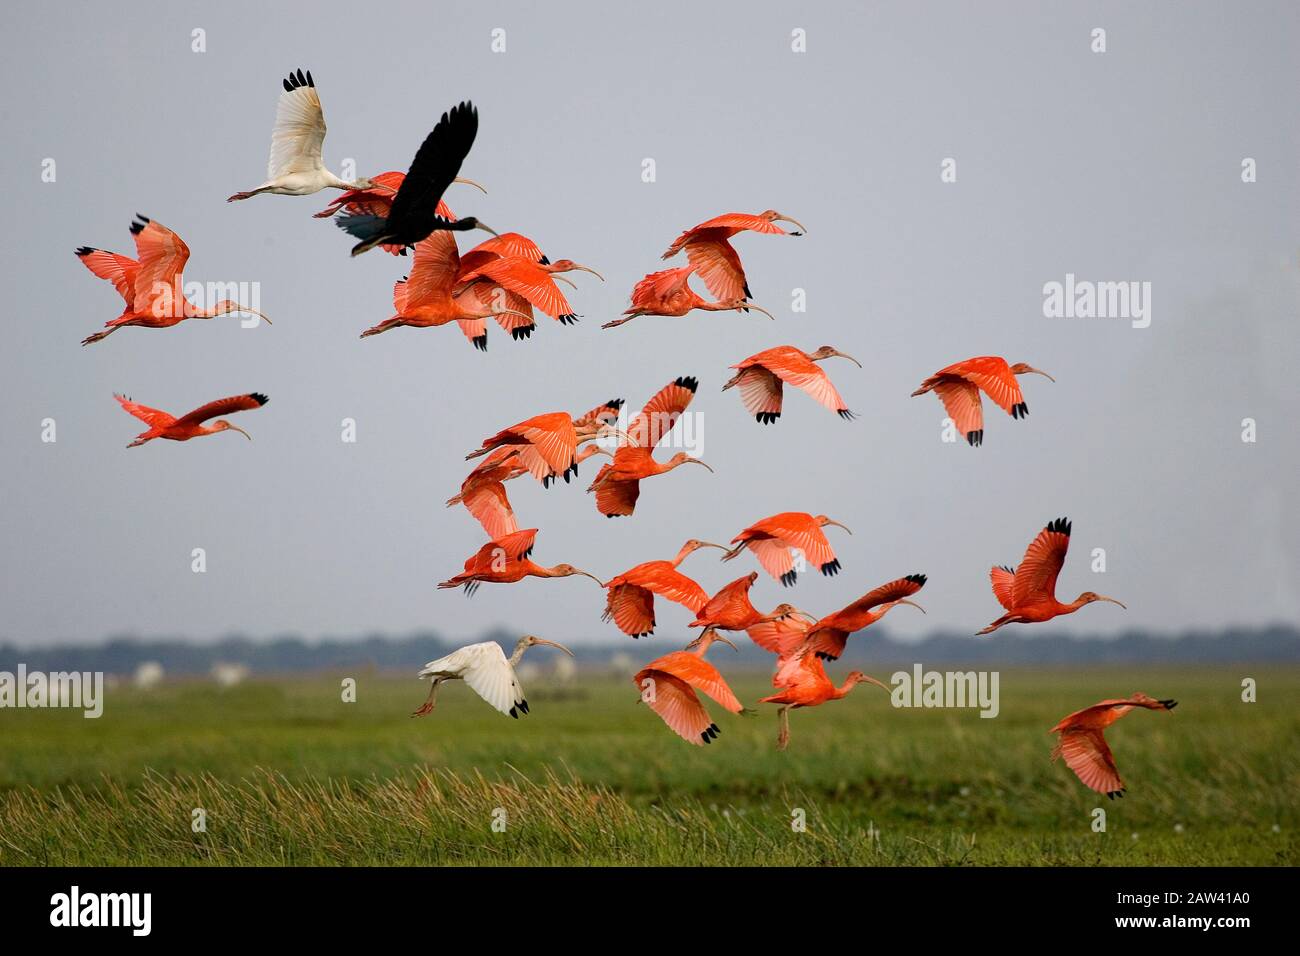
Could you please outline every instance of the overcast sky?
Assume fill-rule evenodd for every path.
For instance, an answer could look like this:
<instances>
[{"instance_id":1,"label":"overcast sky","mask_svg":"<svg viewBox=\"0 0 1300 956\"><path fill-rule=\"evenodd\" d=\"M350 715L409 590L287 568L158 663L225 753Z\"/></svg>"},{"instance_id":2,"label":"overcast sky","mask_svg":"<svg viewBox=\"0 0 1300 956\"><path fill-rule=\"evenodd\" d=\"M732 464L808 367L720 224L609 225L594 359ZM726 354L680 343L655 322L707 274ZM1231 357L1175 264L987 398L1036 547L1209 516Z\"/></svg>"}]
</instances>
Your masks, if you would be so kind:
<instances>
[{"instance_id":1,"label":"overcast sky","mask_svg":"<svg viewBox=\"0 0 1300 956\"><path fill-rule=\"evenodd\" d=\"M1071 516L1075 538L1057 596L1095 589L1129 604L1088 606L1062 626L1079 631L1206 628L1300 619L1297 414L1300 138L1293 99L1300 86L1300 9L1291 3L997 4L650 4L314 4L227 3L196 13L181 4L15 6L3 40L6 340L0 351L0 639L42 645L125 633L211 638L232 632L318 636L431 628L466 639L496 625L569 641L619 635L599 618L604 595L586 578L485 587L473 598L436 590L485 539L466 511L443 507L469 468L462 456L494 431L540 412L586 409L614 395L637 407L676 375L697 375L707 471L689 467L647 482L633 518L604 519L582 482L544 490L527 477L508 486L521 527L540 527L535 560L572 563L603 578L674 552L688 536L725 541L754 520L786 509L830 514L856 533L828 529L844 570L832 579L808 574L789 592L764 576L752 595L765 610L784 599L826 614L892 577L924 570L926 618L906 608L890 617L894 634L981 627L1000 613L986 581L991 563L1014 563L1049 518ZM578 272L574 328L541 317L531 341L514 342L494 328L487 355L473 351L454 328L357 335L392 314L391 285L410 265L375 251L354 261L334 224L310 218L335 194L223 201L262 182L281 77L298 66L313 71L328 122L325 163L354 159L360 174L405 168L442 111L466 97L480 108L480 134L463 170L491 194L453 187L450 206L602 271L606 285ZM272 326L245 330L233 317L160 331L128 329L85 349L78 341L120 313L120 299L72 255L83 244L132 254L128 223L137 210L175 229L192 248L188 279L256 282ZM698 314L601 330L680 230L723 212L771 208L802 220L806 238L738 237L754 298L779 317ZM796 392L778 425L758 426L723 386L730 364L774 345L835 346L865 363L825 365L859 420L845 422ZM983 448L942 442L938 399L908 395L935 369L983 353L1031 363L1057 377L1022 379L1031 415L1020 423L987 405ZM259 389L271 403L234 421L251 432L124 449L142 426L117 408L114 390L178 414L218 397ZM1082 280L1151 282L1151 322L1043 316L1043 285L1072 273ZM682 568L711 592L757 565L703 551ZM660 602L658 641L678 644L690 613ZM206 549L207 573L191 573L191 550ZM1091 572L1091 549L1106 549L1107 572ZM346 417L358 422L355 445L339 438ZM1242 442L1242 419L1257 421L1257 442ZM1243 158L1256 160L1257 182L1242 183ZM41 442L44 418L57 421L57 442ZM806 289L807 312L791 311L793 289ZM956 159L957 182L940 181L946 157ZM493 29L505 30L506 53L491 52ZM791 51L794 29L806 30L806 53ZM1096 27L1106 29L1106 53L1091 51ZM192 52L194 28L206 31L206 52ZM655 160L656 182L642 182L643 159Z\"/></svg>"}]
</instances>

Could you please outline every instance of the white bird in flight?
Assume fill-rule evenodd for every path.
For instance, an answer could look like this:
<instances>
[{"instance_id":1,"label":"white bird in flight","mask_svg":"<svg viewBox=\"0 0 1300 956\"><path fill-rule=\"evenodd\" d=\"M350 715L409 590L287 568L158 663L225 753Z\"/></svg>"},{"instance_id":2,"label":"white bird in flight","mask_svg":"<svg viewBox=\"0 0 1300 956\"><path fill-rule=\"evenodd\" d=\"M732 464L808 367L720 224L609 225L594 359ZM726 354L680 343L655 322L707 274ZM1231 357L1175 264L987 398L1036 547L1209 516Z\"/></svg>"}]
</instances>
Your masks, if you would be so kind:
<instances>
[{"instance_id":1,"label":"white bird in flight","mask_svg":"<svg viewBox=\"0 0 1300 956\"><path fill-rule=\"evenodd\" d=\"M432 682L429 694L423 705L413 713L412 717L428 715L434 709L438 688L443 681L462 679L484 700L498 711L516 719L520 713L529 714L529 707L514 668L530 646L543 645L559 648L572 657L572 652L562 644L527 634L519 639L509 660L497 642L475 643L458 649L443 657L426 663L418 675L421 679L430 678Z\"/></svg>"}]
</instances>

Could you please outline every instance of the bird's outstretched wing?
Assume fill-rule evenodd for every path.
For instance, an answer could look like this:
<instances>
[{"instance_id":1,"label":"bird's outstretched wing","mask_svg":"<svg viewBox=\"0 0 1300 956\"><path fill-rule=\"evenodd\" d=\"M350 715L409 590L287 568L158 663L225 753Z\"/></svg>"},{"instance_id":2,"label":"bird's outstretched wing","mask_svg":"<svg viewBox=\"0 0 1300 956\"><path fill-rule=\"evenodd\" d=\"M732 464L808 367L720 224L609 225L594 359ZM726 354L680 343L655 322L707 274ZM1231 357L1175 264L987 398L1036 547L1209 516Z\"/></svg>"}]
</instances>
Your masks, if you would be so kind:
<instances>
[{"instance_id":1,"label":"bird's outstretched wing","mask_svg":"<svg viewBox=\"0 0 1300 956\"><path fill-rule=\"evenodd\" d=\"M134 237L140 265L135 276L135 292L133 310L138 313L147 313L160 295L179 296L176 283L190 255L190 250L177 234L159 223L137 213L137 220L131 224L130 230ZM168 306L175 311L183 308L183 302L171 301Z\"/></svg>"},{"instance_id":2,"label":"bird's outstretched wing","mask_svg":"<svg viewBox=\"0 0 1300 956\"><path fill-rule=\"evenodd\" d=\"M255 409L267 403L268 397L261 393L250 393L243 395L228 397L208 403L190 412L176 421L180 425L197 425L209 419L245 410Z\"/></svg>"},{"instance_id":3,"label":"bird's outstretched wing","mask_svg":"<svg viewBox=\"0 0 1300 956\"><path fill-rule=\"evenodd\" d=\"M975 446L982 444L982 405L977 387L973 383L960 378L944 378L932 387L943 403L945 410L957 429L966 439L970 445Z\"/></svg>"},{"instance_id":4,"label":"bird's outstretched wing","mask_svg":"<svg viewBox=\"0 0 1300 956\"><path fill-rule=\"evenodd\" d=\"M310 72L299 69L283 80L283 90L278 101L268 167L268 181L287 175L310 172L322 169L322 146L326 131L321 104Z\"/></svg>"},{"instance_id":5,"label":"bird's outstretched wing","mask_svg":"<svg viewBox=\"0 0 1300 956\"><path fill-rule=\"evenodd\" d=\"M660 442L674 426L693 398L698 387L698 380L690 376L683 376L676 379L656 393L629 425L625 432L637 448L651 449Z\"/></svg>"},{"instance_id":6,"label":"bird's outstretched wing","mask_svg":"<svg viewBox=\"0 0 1300 956\"><path fill-rule=\"evenodd\" d=\"M134 285L139 266L137 261L126 256L90 247L79 247L75 252L82 263L96 276L111 282L130 308L134 303Z\"/></svg>"},{"instance_id":7,"label":"bird's outstretched wing","mask_svg":"<svg viewBox=\"0 0 1300 956\"><path fill-rule=\"evenodd\" d=\"M763 366L753 365L742 370L734 380L740 389L741 398L745 408L759 423L768 424L775 422L781 416L783 396L783 384L780 378Z\"/></svg>"},{"instance_id":8,"label":"bird's outstretched wing","mask_svg":"<svg viewBox=\"0 0 1300 956\"><path fill-rule=\"evenodd\" d=\"M663 721L673 731L689 743L700 747L711 742L717 728L693 689L689 684L670 673L649 667L635 675L634 681L642 694L642 699Z\"/></svg>"},{"instance_id":9,"label":"bird's outstretched wing","mask_svg":"<svg viewBox=\"0 0 1300 956\"><path fill-rule=\"evenodd\" d=\"M518 295L550 317L573 316L573 311L565 297L549 274L534 261L520 257L489 259L468 273L462 272L461 279L468 281L481 279Z\"/></svg>"},{"instance_id":10,"label":"bird's outstretched wing","mask_svg":"<svg viewBox=\"0 0 1300 956\"><path fill-rule=\"evenodd\" d=\"M1084 785L1097 792L1109 794L1124 791L1124 786L1112 754L1100 729L1077 729L1062 732L1053 756L1062 758Z\"/></svg>"},{"instance_id":11,"label":"bird's outstretched wing","mask_svg":"<svg viewBox=\"0 0 1300 956\"><path fill-rule=\"evenodd\" d=\"M520 712L526 713L527 706L522 689L515 672L500 647L494 642L475 646L483 649L471 658L463 673L463 679L479 696L495 709L506 715L517 718Z\"/></svg>"},{"instance_id":12,"label":"bird's outstretched wing","mask_svg":"<svg viewBox=\"0 0 1300 956\"><path fill-rule=\"evenodd\" d=\"M782 381L805 392L828 409L843 414L849 410L823 369L796 349L782 349L764 360L763 366Z\"/></svg>"},{"instance_id":13,"label":"bird's outstretched wing","mask_svg":"<svg viewBox=\"0 0 1300 956\"><path fill-rule=\"evenodd\" d=\"M729 242L723 238L699 238L688 241L685 245L688 261L716 299L722 301L748 298L750 293L741 260Z\"/></svg>"},{"instance_id":14,"label":"bird's outstretched wing","mask_svg":"<svg viewBox=\"0 0 1300 956\"><path fill-rule=\"evenodd\" d=\"M477 109L468 102L463 102L444 114L419 148L393 202L388 217L388 230L400 234L421 233L420 239L431 230L437 215L436 208L439 200L455 178L476 137L478 125Z\"/></svg>"},{"instance_id":15,"label":"bird's outstretched wing","mask_svg":"<svg viewBox=\"0 0 1300 956\"><path fill-rule=\"evenodd\" d=\"M990 569L990 577L993 593L1001 605L1008 610L1013 610L1012 586L1014 581L1015 571L1004 566L995 566Z\"/></svg>"},{"instance_id":16,"label":"bird's outstretched wing","mask_svg":"<svg viewBox=\"0 0 1300 956\"><path fill-rule=\"evenodd\" d=\"M1014 606L1021 607L1039 600L1054 598L1057 579L1068 550L1072 525L1067 518L1058 518L1049 523L1030 544L1022 561L1016 569L1012 586L1012 601Z\"/></svg>"},{"instance_id":17,"label":"bird's outstretched wing","mask_svg":"<svg viewBox=\"0 0 1300 956\"><path fill-rule=\"evenodd\" d=\"M498 539L518 530L515 516L503 484L499 481L491 481L476 485L463 495L463 504L491 538Z\"/></svg>"},{"instance_id":18,"label":"bird's outstretched wing","mask_svg":"<svg viewBox=\"0 0 1300 956\"><path fill-rule=\"evenodd\" d=\"M166 412L133 402L127 397L121 394L114 394L115 398L125 411L154 428L161 428L173 424L176 420L173 416Z\"/></svg>"},{"instance_id":19,"label":"bird's outstretched wing","mask_svg":"<svg viewBox=\"0 0 1300 956\"><path fill-rule=\"evenodd\" d=\"M459 257L455 239L449 231L435 231L415 245L415 255L406 285L405 308L410 308L448 296L455 282L459 266Z\"/></svg>"}]
</instances>

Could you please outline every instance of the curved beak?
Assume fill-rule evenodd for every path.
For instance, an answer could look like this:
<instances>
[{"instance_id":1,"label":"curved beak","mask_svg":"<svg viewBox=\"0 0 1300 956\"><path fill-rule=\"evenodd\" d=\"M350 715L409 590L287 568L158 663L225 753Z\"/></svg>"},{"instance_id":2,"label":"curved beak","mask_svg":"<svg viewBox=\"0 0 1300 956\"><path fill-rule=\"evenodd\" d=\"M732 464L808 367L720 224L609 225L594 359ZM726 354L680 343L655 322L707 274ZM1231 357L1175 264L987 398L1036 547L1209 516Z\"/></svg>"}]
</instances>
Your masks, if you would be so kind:
<instances>
[{"instance_id":1,"label":"curved beak","mask_svg":"<svg viewBox=\"0 0 1300 956\"><path fill-rule=\"evenodd\" d=\"M863 674L863 681L872 684L892 693L892 689L887 685L873 677L869 675Z\"/></svg>"},{"instance_id":2,"label":"curved beak","mask_svg":"<svg viewBox=\"0 0 1300 956\"><path fill-rule=\"evenodd\" d=\"M575 568L573 573L580 575L585 576L593 580L603 589L604 585L599 578L587 572Z\"/></svg>"},{"instance_id":3,"label":"curved beak","mask_svg":"<svg viewBox=\"0 0 1300 956\"><path fill-rule=\"evenodd\" d=\"M534 638L534 643L537 645L544 645L554 647L560 649L571 657L574 656L573 652L565 646L557 642L539 638Z\"/></svg>"},{"instance_id":4,"label":"curved beak","mask_svg":"<svg viewBox=\"0 0 1300 956\"><path fill-rule=\"evenodd\" d=\"M709 542L700 541L699 544L699 548L711 547L720 549L728 552L731 549L725 545Z\"/></svg>"},{"instance_id":5,"label":"curved beak","mask_svg":"<svg viewBox=\"0 0 1300 956\"><path fill-rule=\"evenodd\" d=\"M574 282L562 275L555 273L551 273L551 280L558 282L563 282L575 290L578 288Z\"/></svg>"},{"instance_id":6,"label":"curved beak","mask_svg":"<svg viewBox=\"0 0 1300 956\"><path fill-rule=\"evenodd\" d=\"M475 228L477 228L487 232L498 238L500 234L495 230L480 221L476 220L476 224Z\"/></svg>"},{"instance_id":7,"label":"curved beak","mask_svg":"<svg viewBox=\"0 0 1300 956\"><path fill-rule=\"evenodd\" d=\"M1098 595L1098 600L1105 601L1119 605L1122 608L1127 609L1126 605L1116 599L1102 595Z\"/></svg>"},{"instance_id":8,"label":"curved beak","mask_svg":"<svg viewBox=\"0 0 1300 956\"><path fill-rule=\"evenodd\" d=\"M863 364L853 357L845 353L837 351L834 354L839 357L845 358L851 361L861 369Z\"/></svg>"},{"instance_id":9,"label":"curved beak","mask_svg":"<svg viewBox=\"0 0 1300 956\"><path fill-rule=\"evenodd\" d=\"M753 303L747 303L743 306L737 306L736 309L738 311L743 308L751 309L758 312L762 313L775 322L775 316L763 307Z\"/></svg>"},{"instance_id":10,"label":"curved beak","mask_svg":"<svg viewBox=\"0 0 1300 956\"><path fill-rule=\"evenodd\" d=\"M691 457L687 457L684 462L698 464L708 469L711 473L715 473L711 466L699 459Z\"/></svg>"},{"instance_id":11,"label":"curved beak","mask_svg":"<svg viewBox=\"0 0 1300 956\"><path fill-rule=\"evenodd\" d=\"M799 235L806 234L808 230L804 225L794 218L787 216L779 216L775 218L780 221L785 221L797 226L800 231L799 233L790 233L793 235Z\"/></svg>"},{"instance_id":12,"label":"curved beak","mask_svg":"<svg viewBox=\"0 0 1300 956\"><path fill-rule=\"evenodd\" d=\"M815 624L819 620L807 612L797 608L795 608L792 613L801 616L811 624Z\"/></svg>"},{"instance_id":13,"label":"curved beak","mask_svg":"<svg viewBox=\"0 0 1300 956\"><path fill-rule=\"evenodd\" d=\"M244 435L247 439L252 440L251 435L238 426L231 424L229 426L229 430L233 430L238 432Z\"/></svg>"},{"instance_id":14,"label":"curved beak","mask_svg":"<svg viewBox=\"0 0 1300 956\"><path fill-rule=\"evenodd\" d=\"M713 635L714 640L725 644L733 649L733 651L739 652L737 646L730 640L721 634L715 631Z\"/></svg>"},{"instance_id":15,"label":"curved beak","mask_svg":"<svg viewBox=\"0 0 1300 956\"><path fill-rule=\"evenodd\" d=\"M467 178L462 177L458 177L453 180L454 183L470 185L476 188L486 195L487 191L482 185L477 182Z\"/></svg>"},{"instance_id":16,"label":"curved beak","mask_svg":"<svg viewBox=\"0 0 1300 956\"><path fill-rule=\"evenodd\" d=\"M605 280L601 274L592 268L577 264L574 264L572 271L583 271L595 275L600 281L604 282Z\"/></svg>"},{"instance_id":17,"label":"curved beak","mask_svg":"<svg viewBox=\"0 0 1300 956\"><path fill-rule=\"evenodd\" d=\"M495 316L500 315L511 315L523 317L529 319L535 318L534 317L516 310L507 309L503 309L499 311L492 312L491 315Z\"/></svg>"},{"instance_id":18,"label":"curved beak","mask_svg":"<svg viewBox=\"0 0 1300 956\"><path fill-rule=\"evenodd\" d=\"M923 607L915 602L908 599L900 599L893 603L898 604L905 604L922 611L922 613L927 613Z\"/></svg>"},{"instance_id":19,"label":"curved beak","mask_svg":"<svg viewBox=\"0 0 1300 956\"><path fill-rule=\"evenodd\" d=\"M827 525L831 525L839 527L847 532L851 535L854 534L848 527L837 521L827 519L826 523Z\"/></svg>"},{"instance_id":20,"label":"curved beak","mask_svg":"<svg viewBox=\"0 0 1300 956\"><path fill-rule=\"evenodd\" d=\"M1045 377L1054 382L1056 381L1054 377L1044 371L1032 367L1025 370L1029 373L1039 374Z\"/></svg>"}]
</instances>

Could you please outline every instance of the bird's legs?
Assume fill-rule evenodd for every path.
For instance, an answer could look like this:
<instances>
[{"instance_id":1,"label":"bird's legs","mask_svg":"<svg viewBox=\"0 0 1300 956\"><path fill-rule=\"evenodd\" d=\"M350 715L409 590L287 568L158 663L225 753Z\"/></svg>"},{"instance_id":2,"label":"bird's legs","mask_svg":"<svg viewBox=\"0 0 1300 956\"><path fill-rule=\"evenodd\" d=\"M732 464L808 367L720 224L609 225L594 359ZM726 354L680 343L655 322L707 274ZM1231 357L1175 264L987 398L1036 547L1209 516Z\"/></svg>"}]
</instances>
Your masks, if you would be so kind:
<instances>
[{"instance_id":1,"label":"bird's legs","mask_svg":"<svg viewBox=\"0 0 1300 956\"><path fill-rule=\"evenodd\" d=\"M625 317L602 324L601 329L608 329L620 326L645 313L636 313L634 314L625 316Z\"/></svg>"},{"instance_id":2,"label":"bird's legs","mask_svg":"<svg viewBox=\"0 0 1300 956\"><path fill-rule=\"evenodd\" d=\"M84 339L81 343L83 346L95 343L102 340L122 326L114 325L91 335Z\"/></svg>"},{"instance_id":3,"label":"bird's legs","mask_svg":"<svg viewBox=\"0 0 1300 956\"><path fill-rule=\"evenodd\" d=\"M437 694L442 678L433 678L428 696L423 704L410 715L416 717L424 716L432 712L435 706Z\"/></svg>"},{"instance_id":4,"label":"bird's legs","mask_svg":"<svg viewBox=\"0 0 1300 956\"><path fill-rule=\"evenodd\" d=\"M236 201L245 200L261 193L269 190L271 186L264 186L253 190L240 192L234 194L227 199L227 203Z\"/></svg>"},{"instance_id":5,"label":"bird's legs","mask_svg":"<svg viewBox=\"0 0 1300 956\"><path fill-rule=\"evenodd\" d=\"M780 708L779 713L779 730L777 746L778 751L783 751L787 748L790 735L788 710L789 712L789 705L785 705Z\"/></svg>"},{"instance_id":6,"label":"bird's legs","mask_svg":"<svg viewBox=\"0 0 1300 956\"><path fill-rule=\"evenodd\" d=\"M394 317L364 331L360 336L362 338L382 333L396 327L406 324L404 320L399 317Z\"/></svg>"}]
</instances>

